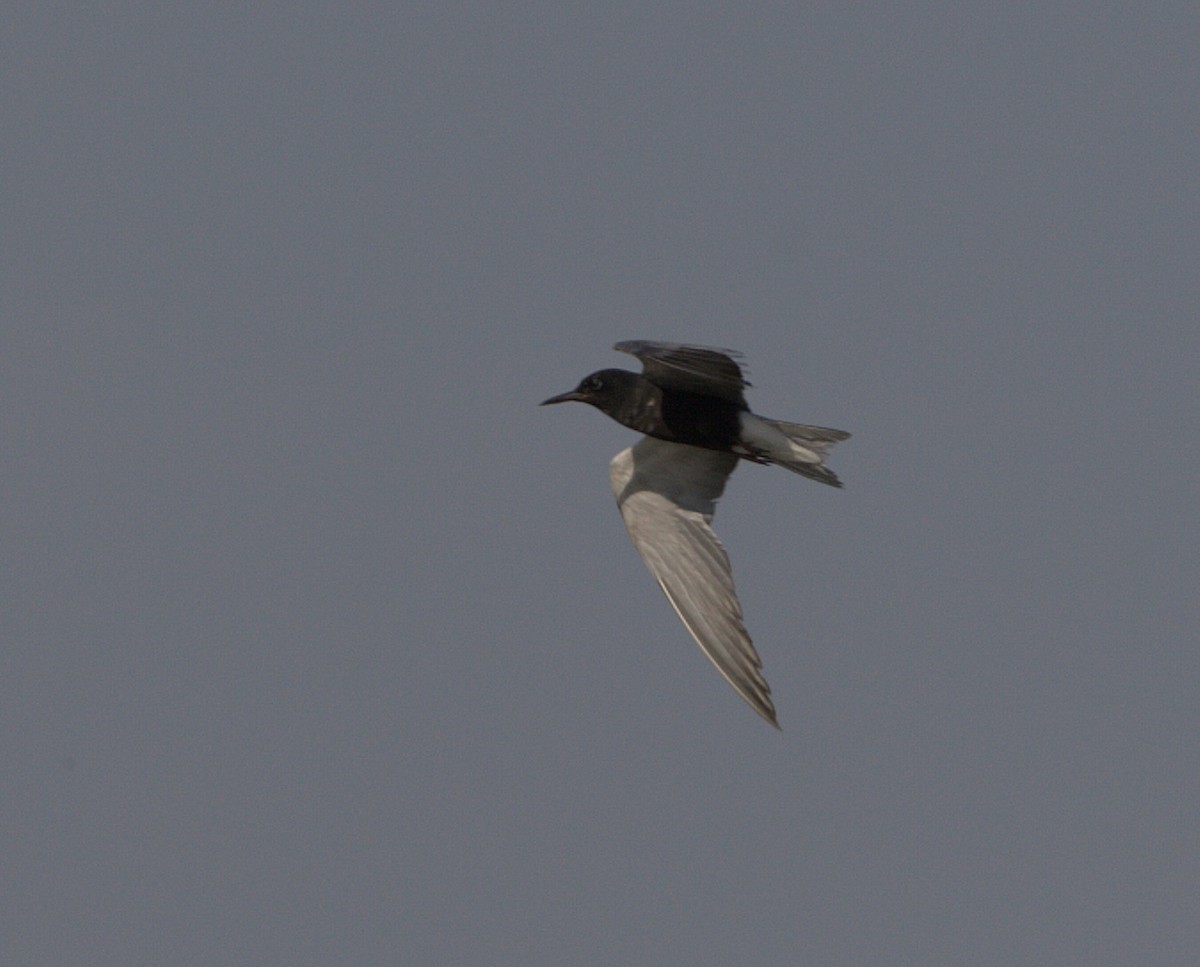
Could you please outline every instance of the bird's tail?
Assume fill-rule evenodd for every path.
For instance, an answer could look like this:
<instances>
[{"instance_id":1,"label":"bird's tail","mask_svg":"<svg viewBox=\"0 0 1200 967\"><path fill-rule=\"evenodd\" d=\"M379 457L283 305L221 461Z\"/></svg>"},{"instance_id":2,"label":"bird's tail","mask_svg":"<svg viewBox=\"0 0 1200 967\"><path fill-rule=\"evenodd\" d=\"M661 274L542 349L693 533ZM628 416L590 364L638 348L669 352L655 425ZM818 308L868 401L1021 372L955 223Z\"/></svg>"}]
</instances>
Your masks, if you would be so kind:
<instances>
[{"instance_id":1,"label":"bird's tail","mask_svg":"<svg viewBox=\"0 0 1200 967\"><path fill-rule=\"evenodd\" d=\"M850 437L850 433L835 429L768 419L759 417L767 424L781 432L787 439L790 445L788 453L783 453L777 448L772 448L768 455L771 462L811 479L836 487L842 487L841 482L833 471L824 466L823 462L830 448L837 443Z\"/></svg>"}]
</instances>

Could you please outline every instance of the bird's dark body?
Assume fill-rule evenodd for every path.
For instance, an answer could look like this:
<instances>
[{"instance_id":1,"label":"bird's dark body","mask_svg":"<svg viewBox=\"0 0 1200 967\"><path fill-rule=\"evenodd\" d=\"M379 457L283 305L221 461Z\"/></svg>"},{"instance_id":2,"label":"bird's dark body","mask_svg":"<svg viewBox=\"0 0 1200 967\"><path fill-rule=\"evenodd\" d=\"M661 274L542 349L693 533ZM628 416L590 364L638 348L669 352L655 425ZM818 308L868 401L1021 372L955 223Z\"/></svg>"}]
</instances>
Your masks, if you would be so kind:
<instances>
[{"instance_id":1,"label":"bird's dark body","mask_svg":"<svg viewBox=\"0 0 1200 967\"><path fill-rule=\"evenodd\" d=\"M718 450L729 450L739 437L739 413L746 408L715 397L675 391L662 394L660 432L642 431L661 439Z\"/></svg>"}]
</instances>

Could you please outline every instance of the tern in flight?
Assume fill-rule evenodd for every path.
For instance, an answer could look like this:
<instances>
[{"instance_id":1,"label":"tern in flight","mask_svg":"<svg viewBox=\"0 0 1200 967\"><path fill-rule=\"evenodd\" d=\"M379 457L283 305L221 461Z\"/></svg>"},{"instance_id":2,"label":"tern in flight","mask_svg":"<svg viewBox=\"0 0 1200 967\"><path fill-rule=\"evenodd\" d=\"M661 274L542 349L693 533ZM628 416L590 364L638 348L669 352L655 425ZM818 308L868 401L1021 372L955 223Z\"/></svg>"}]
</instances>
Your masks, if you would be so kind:
<instances>
[{"instance_id":1,"label":"tern in flight","mask_svg":"<svg viewBox=\"0 0 1200 967\"><path fill-rule=\"evenodd\" d=\"M744 625L727 555L710 526L716 503L739 459L781 467L836 488L842 483L823 463L830 446L851 436L846 431L769 419L751 413L743 397L747 384L734 351L681 344L638 340L619 342L613 348L637 357L644 367L641 374L618 369L603 369L584 378L574 390L546 399L542 405L572 401L586 402L645 437L610 462L610 480L624 523L633 543L686 628L716 669L756 712L775 727L780 728L759 657Z\"/></svg>"}]
</instances>

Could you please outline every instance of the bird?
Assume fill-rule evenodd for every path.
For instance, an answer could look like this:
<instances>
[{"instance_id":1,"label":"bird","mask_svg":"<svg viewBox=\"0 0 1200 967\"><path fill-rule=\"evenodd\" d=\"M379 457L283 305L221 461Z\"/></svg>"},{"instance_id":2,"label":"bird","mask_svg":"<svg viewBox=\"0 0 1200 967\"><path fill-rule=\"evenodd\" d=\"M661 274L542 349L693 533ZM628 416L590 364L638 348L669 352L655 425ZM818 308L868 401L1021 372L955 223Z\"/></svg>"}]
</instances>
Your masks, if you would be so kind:
<instances>
[{"instance_id":1,"label":"bird","mask_svg":"<svg viewBox=\"0 0 1200 967\"><path fill-rule=\"evenodd\" d=\"M759 656L746 629L727 554L711 527L716 504L739 461L778 466L829 486L842 487L840 479L824 462L829 448L850 436L847 431L765 418L750 412L743 392L749 387L736 351L681 343L634 340L617 342L613 348L636 357L643 366L640 374L612 367L585 376L573 390L545 399L540 406L575 401L589 404L621 424L644 435L610 461L610 483L630 539L688 632L719 673L762 718L779 730L779 722Z\"/></svg>"}]
</instances>

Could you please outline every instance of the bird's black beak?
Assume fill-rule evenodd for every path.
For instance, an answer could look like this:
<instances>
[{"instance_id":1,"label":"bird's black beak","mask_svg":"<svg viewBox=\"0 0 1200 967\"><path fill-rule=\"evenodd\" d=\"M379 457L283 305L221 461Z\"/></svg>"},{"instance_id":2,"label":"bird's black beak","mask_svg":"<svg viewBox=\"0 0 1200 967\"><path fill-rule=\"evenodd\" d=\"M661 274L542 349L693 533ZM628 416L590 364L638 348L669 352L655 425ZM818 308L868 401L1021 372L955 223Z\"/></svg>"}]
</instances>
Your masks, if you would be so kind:
<instances>
[{"instance_id":1,"label":"bird's black beak","mask_svg":"<svg viewBox=\"0 0 1200 967\"><path fill-rule=\"evenodd\" d=\"M546 405L559 403L569 401L585 401L585 396L577 390L573 390L568 392L557 395L543 401L540 405Z\"/></svg>"}]
</instances>

